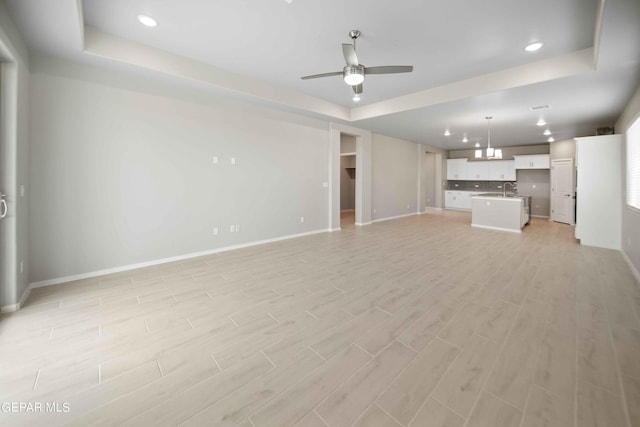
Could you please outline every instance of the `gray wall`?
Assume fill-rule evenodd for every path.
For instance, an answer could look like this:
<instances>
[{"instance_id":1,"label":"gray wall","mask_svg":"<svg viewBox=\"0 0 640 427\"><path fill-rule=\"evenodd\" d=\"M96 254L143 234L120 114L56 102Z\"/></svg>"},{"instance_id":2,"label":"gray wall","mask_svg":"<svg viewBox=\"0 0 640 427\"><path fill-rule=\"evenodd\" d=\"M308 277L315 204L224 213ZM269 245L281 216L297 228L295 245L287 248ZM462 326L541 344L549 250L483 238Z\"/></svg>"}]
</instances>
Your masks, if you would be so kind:
<instances>
[{"instance_id":1,"label":"gray wall","mask_svg":"<svg viewBox=\"0 0 640 427\"><path fill-rule=\"evenodd\" d=\"M0 190L7 195L8 216L0 222L0 233L2 245L0 249L0 307L18 304L28 287L28 253L29 235L28 213L29 205L27 197L29 190L29 98L30 80L28 59L29 54L24 43L16 29L8 18L4 5L0 1L0 54L2 81L0 92L1 105L0 140ZM21 196L20 189L23 185L25 190L25 196ZM20 271L20 262L24 262L24 271Z\"/></svg>"},{"instance_id":2,"label":"gray wall","mask_svg":"<svg viewBox=\"0 0 640 427\"><path fill-rule=\"evenodd\" d=\"M37 56L32 62L32 74L31 229L31 281L35 282L188 254L227 246L328 228L327 189L321 185L327 181L328 126L326 122L253 106L130 75ZM241 233L230 233L229 225L240 225ZM213 156L219 156L219 165L213 165ZM213 227L218 227L220 235L213 236ZM238 160L235 166L229 164L232 156Z\"/></svg>"},{"instance_id":3,"label":"gray wall","mask_svg":"<svg viewBox=\"0 0 640 427\"><path fill-rule=\"evenodd\" d=\"M622 161L623 177L625 185L623 185L622 227L622 249L635 268L636 272L640 272L640 213L639 213L626 205L626 164L627 160L626 151L626 141L624 141L622 152ZM627 130L640 116L640 85L631 98L619 120L615 126L616 131L624 134Z\"/></svg>"},{"instance_id":4,"label":"gray wall","mask_svg":"<svg viewBox=\"0 0 640 427\"><path fill-rule=\"evenodd\" d=\"M537 216L550 217L550 171L546 169L544 170L517 170L517 184L519 193L532 196L531 214Z\"/></svg>"},{"instance_id":5,"label":"gray wall","mask_svg":"<svg viewBox=\"0 0 640 427\"><path fill-rule=\"evenodd\" d=\"M372 192L373 220L415 213L417 209L418 168L419 162L418 156L424 155L424 148L416 144L380 135L374 134L372 141Z\"/></svg>"},{"instance_id":6,"label":"gray wall","mask_svg":"<svg viewBox=\"0 0 640 427\"><path fill-rule=\"evenodd\" d=\"M571 158L575 159L575 139L569 139L565 140L557 141L550 144L550 160L561 159L566 159Z\"/></svg>"},{"instance_id":7,"label":"gray wall","mask_svg":"<svg viewBox=\"0 0 640 427\"><path fill-rule=\"evenodd\" d=\"M341 134L340 137L341 143L340 148L340 152L343 153L355 153L356 151L356 137L352 135L345 134Z\"/></svg>"},{"instance_id":8,"label":"gray wall","mask_svg":"<svg viewBox=\"0 0 640 427\"><path fill-rule=\"evenodd\" d=\"M340 206L341 210L351 210L355 209L355 169L347 170L347 168L355 168L355 156L341 156L341 169L340 173L341 181L340 192L341 204Z\"/></svg>"}]
</instances>

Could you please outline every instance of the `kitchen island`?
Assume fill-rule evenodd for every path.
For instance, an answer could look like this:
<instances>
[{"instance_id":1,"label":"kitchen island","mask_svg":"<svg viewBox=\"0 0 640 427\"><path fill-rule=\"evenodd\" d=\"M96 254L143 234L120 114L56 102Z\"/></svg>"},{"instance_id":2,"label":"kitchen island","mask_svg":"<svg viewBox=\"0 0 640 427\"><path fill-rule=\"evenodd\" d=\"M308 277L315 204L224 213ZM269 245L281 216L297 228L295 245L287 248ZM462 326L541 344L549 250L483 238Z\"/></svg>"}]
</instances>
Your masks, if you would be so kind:
<instances>
[{"instance_id":1,"label":"kitchen island","mask_svg":"<svg viewBox=\"0 0 640 427\"><path fill-rule=\"evenodd\" d=\"M530 196L514 194L492 193L483 193L472 196L472 227L484 228L488 229L520 233L522 229L530 220Z\"/></svg>"}]
</instances>

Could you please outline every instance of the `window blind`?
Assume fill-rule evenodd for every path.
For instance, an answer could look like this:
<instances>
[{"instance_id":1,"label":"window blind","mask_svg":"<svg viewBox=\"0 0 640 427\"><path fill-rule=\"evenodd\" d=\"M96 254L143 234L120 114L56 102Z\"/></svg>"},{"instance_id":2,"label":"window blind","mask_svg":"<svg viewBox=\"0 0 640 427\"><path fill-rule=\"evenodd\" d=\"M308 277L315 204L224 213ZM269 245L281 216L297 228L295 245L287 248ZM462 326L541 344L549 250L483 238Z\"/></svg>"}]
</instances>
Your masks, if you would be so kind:
<instances>
[{"instance_id":1,"label":"window blind","mask_svg":"<svg viewBox=\"0 0 640 427\"><path fill-rule=\"evenodd\" d=\"M627 190L627 204L632 207L640 210L640 118L638 118L627 131L626 140L626 153L627 162L626 166L627 174L626 180Z\"/></svg>"}]
</instances>

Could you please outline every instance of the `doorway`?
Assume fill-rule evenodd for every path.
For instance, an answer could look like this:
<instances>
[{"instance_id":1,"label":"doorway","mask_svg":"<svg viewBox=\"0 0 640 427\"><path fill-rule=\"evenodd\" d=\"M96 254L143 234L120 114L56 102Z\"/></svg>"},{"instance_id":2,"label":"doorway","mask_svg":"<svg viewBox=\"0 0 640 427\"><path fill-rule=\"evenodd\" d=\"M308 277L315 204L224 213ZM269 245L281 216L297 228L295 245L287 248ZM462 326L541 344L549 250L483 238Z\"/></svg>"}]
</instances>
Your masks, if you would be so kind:
<instances>
[{"instance_id":1,"label":"doorway","mask_svg":"<svg viewBox=\"0 0 640 427\"><path fill-rule=\"evenodd\" d=\"M425 156L426 156L424 165L425 169L425 185L424 189L425 193L425 209L433 209L437 207L436 202L436 160L437 156L436 153L426 152Z\"/></svg>"},{"instance_id":2,"label":"doorway","mask_svg":"<svg viewBox=\"0 0 640 427\"><path fill-rule=\"evenodd\" d=\"M431 210L442 210L443 206L444 187L443 184L443 153L432 151L425 151L420 148L419 165L418 192L418 212L425 212Z\"/></svg>"},{"instance_id":3,"label":"doorway","mask_svg":"<svg viewBox=\"0 0 640 427\"><path fill-rule=\"evenodd\" d=\"M348 134L341 134L340 141L340 225L342 229L353 227L355 223L356 195L356 137Z\"/></svg>"},{"instance_id":4,"label":"doorway","mask_svg":"<svg viewBox=\"0 0 640 427\"><path fill-rule=\"evenodd\" d=\"M574 163L573 159L557 159L551 161L551 219L556 222L566 223L571 225L575 224L575 176Z\"/></svg>"},{"instance_id":5,"label":"doorway","mask_svg":"<svg viewBox=\"0 0 640 427\"><path fill-rule=\"evenodd\" d=\"M329 142L328 147L329 153L328 174L329 182L323 183L323 187L328 187L328 228L331 232L340 230L340 189L341 139L342 135L348 135L355 138L355 155L356 166L355 171L356 175L355 184L355 225L361 227L372 223L372 202L371 181L372 159L372 135L370 131L332 122L329 127Z\"/></svg>"}]
</instances>

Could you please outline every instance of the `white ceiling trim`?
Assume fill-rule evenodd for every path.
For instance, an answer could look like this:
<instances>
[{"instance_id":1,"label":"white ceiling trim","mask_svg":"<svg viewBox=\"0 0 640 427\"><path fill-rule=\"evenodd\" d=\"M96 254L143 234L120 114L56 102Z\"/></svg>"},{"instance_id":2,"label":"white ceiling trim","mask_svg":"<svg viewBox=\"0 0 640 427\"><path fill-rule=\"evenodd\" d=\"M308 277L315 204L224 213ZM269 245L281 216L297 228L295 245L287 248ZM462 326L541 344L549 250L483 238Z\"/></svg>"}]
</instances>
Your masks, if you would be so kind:
<instances>
[{"instance_id":1,"label":"white ceiling trim","mask_svg":"<svg viewBox=\"0 0 640 427\"><path fill-rule=\"evenodd\" d=\"M603 24L604 26L604 20L605 0L599 0L598 5L598 9L596 22L594 34L594 50L593 63L595 69L598 65L598 61L600 50L600 46Z\"/></svg>"},{"instance_id":2,"label":"white ceiling trim","mask_svg":"<svg viewBox=\"0 0 640 427\"><path fill-rule=\"evenodd\" d=\"M481 95L575 75L595 70L597 61L606 0L600 0L594 40L594 47L444 85L360 107L350 108L292 90L279 87L251 78L241 76L219 68L102 32L85 24L82 9L82 0L61 0L69 10L73 4L77 18L78 27L75 33L81 51L88 54L135 66L181 79L201 83L219 91L247 96L253 99L347 122L353 122L417 109Z\"/></svg>"},{"instance_id":3,"label":"white ceiling trim","mask_svg":"<svg viewBox=\"0 0 640 427\"><path fill-rule=\"evenodd\" d=\"M349 120L350 113L348 108L295 91L278 87L253 79L245 77L199 62L108 34L86 25L84 30L85 40L85 53L119 62L136 66L179 78L206 84L222 90L236 93L247 94L258 99L342 120Z\"/></svg>"},{"instance_id":4,"label":"white ceiling trim","mask_svg":"<svg viewBox=\"0 0 640 427\"><path fill-rule=\"evenodd\" d=\"M485 94L514 88L570 76L593 70L593 47L583 50L500 71L437 87L357 108L351 110L351 120L356 121L406 111Z\"/></svg>"}]
</instances>

